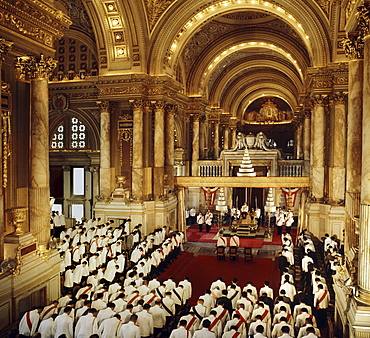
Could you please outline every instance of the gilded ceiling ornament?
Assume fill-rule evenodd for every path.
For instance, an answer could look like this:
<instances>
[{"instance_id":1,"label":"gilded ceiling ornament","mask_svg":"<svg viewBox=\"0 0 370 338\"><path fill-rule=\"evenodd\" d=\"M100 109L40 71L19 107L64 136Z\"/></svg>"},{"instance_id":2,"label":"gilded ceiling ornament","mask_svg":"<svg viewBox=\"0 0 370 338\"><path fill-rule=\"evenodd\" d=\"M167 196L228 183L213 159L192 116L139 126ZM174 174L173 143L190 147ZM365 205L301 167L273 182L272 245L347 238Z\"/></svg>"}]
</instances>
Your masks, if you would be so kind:
<instances>
[{"instance_id":1,"label":"gilded ceiling ornament","mask_svg":"<svg viewBox=\"0 0 370 338\"><path fill-rule=\"evenodd\" d=\"M365 4L357 8L356 18L360 29L360 32L363 37L369 34L370 13L370 5L366 3Z\"/></svg>"},{"instance_id":2,"label":"gilded ceiling ornament","mask_svg":"<svg viewBox=\"0 0 370 338\"><path fill-rule=\"evenodd\" d=\"M15 68L17 69L19 79L23 80L27 80L39 78L43 78L48 79L51 75L58 62L50 57L46 57L41 54L40 58L36 60L36 57L32 56L28 56L20 57L16 58Z\"/></svg>"},{"instance_id":3,"label":"gilded ceiling ornament","mask_svg":"<svg viewBox=\"0 0 370 338\"><path fill-rule=\"evenodd\" d=\"M149 28L151 31L163 13L173 2L172 0L145 0L145 3L147 10L149 24Z\"/></svg>"}]
</instances>

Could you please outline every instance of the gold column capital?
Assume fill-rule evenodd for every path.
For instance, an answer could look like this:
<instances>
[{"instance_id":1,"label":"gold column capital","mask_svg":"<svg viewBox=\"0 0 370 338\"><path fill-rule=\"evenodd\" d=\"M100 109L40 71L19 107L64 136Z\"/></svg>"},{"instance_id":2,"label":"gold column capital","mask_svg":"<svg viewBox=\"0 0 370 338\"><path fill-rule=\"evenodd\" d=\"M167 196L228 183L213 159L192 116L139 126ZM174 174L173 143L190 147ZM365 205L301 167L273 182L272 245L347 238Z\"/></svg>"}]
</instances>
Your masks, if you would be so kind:
<instances>
[{"instance_id":1,"label":"gold column capital","mask_svg":"<svg viewBox=\"0 0 370 338\"><path fill-rule=\"evenodd\" d=\"M142 109L144 107L144 103L143 100L139 99L137 100L129 100L130 105L135 109L133 110Z\"/></svg>"},{"instance_id":2,"label":"gold column capital","mask_svg":"<svg viewBox=\"0 0 370 338\"><path fill-rule=\"evenodd\" d=\"M155 112L159 111L163 111L164 110L166 106L166 102L163 100L160 100L156 101L151 101L153 107Z\"/></svg>"},{"instance_id":3,"label":"gold column capital","mask_svg":"<svg viewBox=\"0 0 370 338\"><path fill-rule=\"evenodd\" d=\"M355 34L357 35L351 34L351 35L347 33L347 34L346 38L343 38L340 44L345 52L346 55L349 60L362 59L363 59L364 55L364 42L363 37L359 34Z\"/></svg>"},{"instance_id":4,"label":"gold column capital","mask_svg":"<svg viewBox=\"0 0 370 338\"><path fill-rule=\"evenodd\" d=\"M326 95L313 95L311 98L311 106L312 108L317 107L323 107L327 104L328 98L328 96Z\"/></svg>"},{"instance_id":5,"label":"gold column capital","mask_svg":"<svg viewBox=\"0 0 370 338\"><path fill-rule=\"evenodd\" d=\"M96 104L99 106L101 114L102 113L109 113L116 107L116 103L108 100L103 100L99 101L96 101Z\"/></svg>"},{"instance_id":6,"label":"gold column capital","mask_svg":"<svg viewBox=\"0 0 370 338\"><path fill-rule=\"evenodd\" d=\"M15 67L18 73L18 78L21 80L29 80L33 79L40 78L48 79L52 73L58 62L50 57L45 57L42 53L39 59L34 56L25 56L16 58Z\"/></svg>"},{"instance_id":7,"label":"gold column capital","mask_svg":"<svg viewBox=\"0 0 370 338\"><path fill-rule=\"evenodd\" d=\"M0 38L0 61L4 61L4 58L5 56L9 51L12 48L13 42L8 41L2 38Z\"/></svg>"}]
</instances>

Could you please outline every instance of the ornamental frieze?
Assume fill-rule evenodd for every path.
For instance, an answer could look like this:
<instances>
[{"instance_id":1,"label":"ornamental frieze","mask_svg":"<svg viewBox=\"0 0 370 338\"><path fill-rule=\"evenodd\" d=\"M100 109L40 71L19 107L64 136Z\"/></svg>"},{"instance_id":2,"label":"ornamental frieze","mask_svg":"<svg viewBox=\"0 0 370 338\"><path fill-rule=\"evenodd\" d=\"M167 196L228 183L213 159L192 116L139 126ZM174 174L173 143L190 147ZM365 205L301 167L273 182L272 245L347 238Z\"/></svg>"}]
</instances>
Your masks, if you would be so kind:
<instances>
[{"instance_id":1,"label":"ornamental frieze","mask_svg":"<svg viewBox=\"0 0 370 338\"><path fill-rule=\"evenodd\" d=\"M143 94L143 91L141 87L137 86L128 86L126 87L113 87L99 88L99 94L102 95L106 95L125 94Z\"/></svg>"},{"instance_id":2,"label":"ornamental frieze","mask_svg":"<svg viewBox=\"0 0 370 338\"><path fill-rule=\"evenodd\" d=\"M0 2L0 25L4 26L18 33L35 40L49 47L53 47L54 39L62 36L62 30L69 27L72 23L66 15L62 12L46 5L42 2L35 0L29 2L19 1L4 1Z\"/></svg>"}]
</instances>

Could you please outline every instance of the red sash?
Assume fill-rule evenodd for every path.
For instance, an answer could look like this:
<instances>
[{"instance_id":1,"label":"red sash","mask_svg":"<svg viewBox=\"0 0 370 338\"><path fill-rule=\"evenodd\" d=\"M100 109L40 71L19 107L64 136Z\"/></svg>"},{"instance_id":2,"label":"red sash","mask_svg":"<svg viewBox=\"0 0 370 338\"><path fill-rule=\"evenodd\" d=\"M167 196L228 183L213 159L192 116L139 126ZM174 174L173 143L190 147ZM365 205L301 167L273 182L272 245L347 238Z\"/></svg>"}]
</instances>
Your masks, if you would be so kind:
<instances>
[{"instance_id":1,"label":"red sash","mask_svg":"<svg viewBox=\"0 0 370 338\"><path fill-rule=\"evenodd\" d=\"M81 296L85 294L92 289L90 288L92 287L88 287L87 289L82 292L79 298L81 298Z\"/></svg>"},{"instance_id":2,"label":"red sash","mask_svg":"<svg viewBox=\"0 0 370 338\"><path fill-rule=\"evenodd\" d=\"M52 306L47 310L46 311L43 315L44 318L51 310L58 308L56 306Z\"/></svg>"},{"instance_id":3,"label":"red sash","mask_svg":"<svg viewBox=\"0 0 370 338\"><path fill-rule=\"evenodd\" d=\"M30 332L32 329L32 323L30 319L30 311L26 313L26 317L27 327L28 325Z\"/></svg>"},{"instance_id":4,"label":"red sash","mask_svg":"<svg viewBox=\"0 0 370 338\"><path fill-rule=\"evenodd\" d=\"M246 322L244 318L237 309L236 311L234 312L240 316L240 319L236 326L239 328L243 323L244 321L244 323Z\"/></svg>"},{"instance_id":5,"label":"red sash","mask_svg":"<svg viewBox=\"0 0 370 338\"><path fill-rule=\"evenodd\" d=\"M208 329L210 331L211 331L213 327L217 324L220 318L221 317L216 317L215 319L211 324Z\"/></svg>"},{"instance_id":6,"label":"red sash","mask_svg":"<svg viewBox=\"0 0 370 338\"><path fill-rule=\"evenodd\" d=\"M287 317L287 323L291 317L291 314L287 314L286 319Z\"/></svg>"},{"instance_id":7,"label":"red sash","mask_svg":"<svg viewBox=\"0 0 370 338\"><path fill-rule=\"evenodd\" d=\"M224 316L227 311L227 309L224 309L221 313L218 318L221 320Z\"/></svg>"},{"instance_id":8,"label":"red sash","mask_svg":"<svg viewBox=\"0 0 370 338\"><path fill-rule=\"evenodd\" d=\"M325 289L324 293L321 298L317 301L316 308L316 309L320 309L319 304L323 301L326 296L328 291L326 290Z\"/></svg>"},{"instance_id":9,"label":"red sash","mask_svg":"<svg viewBox=\"0 0 370 338\"><path fill-rule=\"evenodd\" d=\"M265 309L264 313L262 315L262 320L266 317L269 311Z\"/></svg>"},{"instance_id":10,"label":"red sash","mask_svg":"<svg viewBox=\"0 0 370 338\"><path fill-rule=\"evenodd\" d=\"M128 304L132 304L135 299L139 297L139 295L136 295L130 299L128 303Z\"/></svg>"},{"instance_id":11,"label":"red sash","mask_svg":"<svg viewBox=\"0 0 370 338\"><path fill-rule=\"evenodd\" d=\"M253 304L252 300L248 297L245 297L247 301L248 300L251 304L252 306Z\"/></svg>"},{"instance_id":12,"label":"red sash","mask_svg":"<svg viewBox=\"0 0 370 338\"><path fill-rule=\"evenodd\" d=\"M238 332L234 332L236 333L231 337L234 338L239 337L237 336L241 333L237 331Z\"/></svg>"},{"instance_id":13,"label":"red sash","mask_svg":"<svg viewBox=\"0 0 370 338\"><path fill-rule=\"evenodd\" d=\"M152 303L152 302L156 297L156 295L153 295L152 298L147 301L146 304L148 304Z\"/></svg>"},{"instance_id":14,"label":"red sash","mask_svg":"<svg viewBox=\"0 0 370 338\"><path fill-rule=\"evenodd\" d=\"M190 330L190 329L196 320L197 319L194 315L193 317L189 322L186 327L186 330Z\"/></svg>"}]
</instances>

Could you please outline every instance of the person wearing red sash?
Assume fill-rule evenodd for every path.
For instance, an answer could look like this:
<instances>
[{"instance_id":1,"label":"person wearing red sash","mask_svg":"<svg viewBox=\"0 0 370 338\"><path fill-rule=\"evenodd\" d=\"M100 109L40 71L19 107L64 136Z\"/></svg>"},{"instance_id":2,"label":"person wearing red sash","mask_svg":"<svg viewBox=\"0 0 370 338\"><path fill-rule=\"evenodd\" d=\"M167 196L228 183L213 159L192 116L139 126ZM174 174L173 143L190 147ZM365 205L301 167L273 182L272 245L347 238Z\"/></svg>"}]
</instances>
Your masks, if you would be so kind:
<instances>
[{"instance_id":1,"label":"person wearing red sash","mask_svg":"<svg viewBox=\"0 0 370 338\"><path fill-rule=\"evenodd\" d=\"M44 308L41 306L38 307L34 308L31 310L26 312L23 316L19 324L19 336L22 337L29 337L33 335L36 331L38 324L39 324L40 314Z\"/></svg>"},{"instance_id":2,"label":"person wearing red sash","mask_svg":"<svg viewBox=\"0 0 370 338\"><path fill-rule=\"evenodd\" d=\"M189 332L191 337L192 337L194 333L199 327L200 321L196 315L195 315L194 311L190 310L188 314L181 317L179 321L184 320L187 322L186 327L186 328Z\"/></svg>"},{"instance_id":3,"label":"person wearing red sash","mask_svg":"<svg viewBox=\"0 0 370 338\"><path fill-rule=\"evenodd\" d=\"M236 325L232 325L227 331L225 326L225 330L222 336L222 338L241 338L242 336L241 332L238 331L238 327Z\"/></svg>"},{"instance_id":4,"label":"person wearing red sash","mask_svg":"<svg viewBox=\"0 0 370 338\"><path fill-rule=\"evenodd\" d=\"M324 290L324 286L321 284L317 285L319 291L315 294L314 298L314 302L315 314L317 320L318 328L321 328L326 326L326 309L327 309L329 305L330 297L328 290Z\"/></svg>"},{"instance_id":5,"label":"person wearing red sash","mask_svg":"<svg viewBox=\"0 0 370 338\"><path fill-rule=\"evenodd\" d=\"M58 306L59 302L56 300L54 300L51 305L45 306L43 310L40 315L40 320L44 320L49 318L54 314L58 314Z\"/></svg>"},{"instance_id":6,"label":"person wearing red sash","mask_svg":"<svg viewBox=\"0 0 370 338\"><path fill-rule=\"evenodd\" d=\"M210 320L206 319L205 319L202 324L202 328L199 330L195 331L193 338L216 338L216 334L210 329L211 324Z\"/></svg>"}]
</instances>

